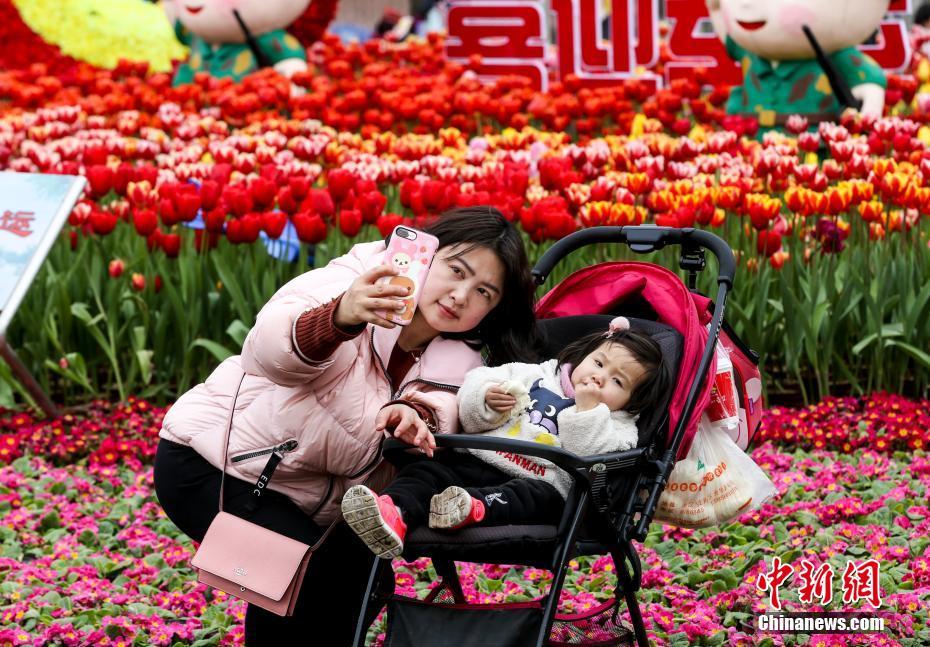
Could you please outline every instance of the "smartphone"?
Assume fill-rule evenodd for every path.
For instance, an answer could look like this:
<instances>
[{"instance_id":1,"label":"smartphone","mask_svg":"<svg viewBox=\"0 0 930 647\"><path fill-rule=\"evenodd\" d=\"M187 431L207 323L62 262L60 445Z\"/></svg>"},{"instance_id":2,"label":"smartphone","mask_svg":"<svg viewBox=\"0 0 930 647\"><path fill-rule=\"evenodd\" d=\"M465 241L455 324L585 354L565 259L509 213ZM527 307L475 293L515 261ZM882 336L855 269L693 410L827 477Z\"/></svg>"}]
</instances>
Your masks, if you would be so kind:
<instances>
[{"instance_id":1,"label":"smartphone","mask_svg":"<svg viewBox=\"0 0 930 647\"><path fill-rule=\"evenodd\" d=\"M384 259L384 263L392 266L399 274L379 279L382 283L405 286L412 289L410 296L403 299L406 308L402 311L378 311L380 316L399 325L408 325L412 319L433 258L439 246L439 240L432 235L399 224L393 231L389 239Z\"/></svg>"}]
</instances>

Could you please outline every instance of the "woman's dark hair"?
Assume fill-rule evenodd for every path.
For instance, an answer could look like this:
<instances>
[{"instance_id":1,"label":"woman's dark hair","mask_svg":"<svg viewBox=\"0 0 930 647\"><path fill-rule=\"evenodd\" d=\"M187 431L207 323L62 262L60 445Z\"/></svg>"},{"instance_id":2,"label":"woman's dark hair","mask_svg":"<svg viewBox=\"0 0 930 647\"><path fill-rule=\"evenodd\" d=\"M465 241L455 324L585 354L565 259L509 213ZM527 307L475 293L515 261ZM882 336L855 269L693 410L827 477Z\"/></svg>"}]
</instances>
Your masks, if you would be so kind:
<instances>
[{"instance_id":1,"label":"woman's dark hair","mask_svg":"<svg viewBox=\"0 0 930 647\"><path fill-rule=\"evenodd\" d=\"M629 401L624 410L633 415L653 410L659 406L670 387L670 379L667 366L662 360L662 353L658 343L646 334L632 330L621 330L606 336L604 332L592 333L566 346L558 357L558 365L568 364L576 366L603 344L609 342L623 346L644 369L644 375L634 390Z\"/></svg>"},{"instance_id":2,"label":"woman's dark hair","mask_svg":"<svg viewBox=\"0 0 930 647\"><path fill-rule=\"evenodd\" d=\"M445 212L433 223L424 230L438 238L440 248L457 245L461 246L452 258L457 258L476 248L486 248L494 252L504 266L504 274L501 301L489 312L475 329L461 333L442 333L443 337L462 340L475 350L487 348L487 364L492 366L515 361L534 361L538 358L539 340L534 316L535 288L523 242L515 227L495 208L488 206L474 206L453 209Z\"/></svg>"},{"instance_id":3,"label":"woman's dark hair","mask_svg":"<svg viewBox=\"0 0 930 647\"><path fill-rule=\"evenodd\" d=\"M930 21L930 3L923 3L917 10L914 17L914 21L915 23L925 27L927 26L927 22Z\"/></svg>"}]
</instances>

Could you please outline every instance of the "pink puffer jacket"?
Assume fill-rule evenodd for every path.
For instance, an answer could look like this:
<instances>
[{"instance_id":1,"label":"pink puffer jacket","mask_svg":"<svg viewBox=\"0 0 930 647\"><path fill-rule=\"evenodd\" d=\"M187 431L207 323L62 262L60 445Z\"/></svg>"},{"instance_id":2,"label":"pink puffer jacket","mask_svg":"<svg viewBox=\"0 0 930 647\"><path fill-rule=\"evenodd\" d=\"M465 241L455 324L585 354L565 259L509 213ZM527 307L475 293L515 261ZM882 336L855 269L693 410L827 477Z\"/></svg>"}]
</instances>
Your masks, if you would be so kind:
<instances>
[{"instance_id":1,"label":"pink puffer jacket","mask_svg":"<svg viewBox=\"0 0 930 647\"><path fill-rule=\"evenodd\" d=\"M230 408L239 386L228 453L227 474L252 483L258 479L273 448L286 444L285 451L268 487L288 496L320 524L335 520L343 493L352 485L365 481L380 463L379 445L383 435L375 432L374 420L381 407L390 400L400 398L424 404L435 412L440 433L455 433L459 429L455 396L468 370L483 365L480 354L459 341L434 338L405 377L397 393L392 393L385 369L401 328L385 329L370 324L361 335L338 346L331 358L315 364L305 363L294 351L291 335L293 322L304 310L328 302L344 292L358 275L381 263L385 247L383 241L355 245L350 252L321 268L305 273L283 286L260 311L239 355L227 359L204 382L182 395L166 415L159 436L191 447L218 469L223 465L223 448Z\"/></svg>"}]
</instances>

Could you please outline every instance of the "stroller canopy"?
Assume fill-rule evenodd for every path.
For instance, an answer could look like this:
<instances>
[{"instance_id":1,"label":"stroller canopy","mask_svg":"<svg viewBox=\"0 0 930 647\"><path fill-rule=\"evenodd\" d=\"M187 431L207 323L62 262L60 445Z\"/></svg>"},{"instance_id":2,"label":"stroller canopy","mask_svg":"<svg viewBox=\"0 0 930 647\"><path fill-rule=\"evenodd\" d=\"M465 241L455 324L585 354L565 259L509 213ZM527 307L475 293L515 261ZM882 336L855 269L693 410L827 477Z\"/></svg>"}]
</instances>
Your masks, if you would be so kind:
<instances>
[{"instance_id":1,"label":"stroller canopy","mask_svg":"<svg viewBox=\"0 0 930 647\"><path fill-rule=\"evenodd\" d=\"M608 262L585 268L573 273L540 299L536 307L536 316L540 319L590 314L631 314L624 306L633 301L643 301L654 313L654 319L678 331L683 336L683 346L675 388L670 401L667 443L671 443L675 428L681 418L689 390L697 375L697 370L708 336L706 326L711 320L710 301L706 297L690 292L678 276L666 268L654 264L638 262ZM696 431L698 422L709 400L713 380L707 379L698 395L677 454L678 461L686 456ZM716 369L715 357L710 368L712 376ZM646 318L639 312L634 315Z\"/></svg>"}]
</instances>

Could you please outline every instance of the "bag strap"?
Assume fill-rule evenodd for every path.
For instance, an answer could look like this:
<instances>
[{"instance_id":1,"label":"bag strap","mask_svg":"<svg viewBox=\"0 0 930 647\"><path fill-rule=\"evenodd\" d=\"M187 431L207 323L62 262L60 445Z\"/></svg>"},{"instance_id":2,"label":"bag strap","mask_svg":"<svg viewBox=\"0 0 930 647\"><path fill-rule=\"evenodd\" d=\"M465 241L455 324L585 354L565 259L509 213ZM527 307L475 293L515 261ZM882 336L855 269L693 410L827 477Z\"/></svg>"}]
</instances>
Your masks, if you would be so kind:
<instances>
[{"instance_id":1,"label":"bag strap","mask_svg":"<svg viewBox=\"0 0 930 647\"><path fill-rule=\"evenodd\" d=\"M219 497L219 511L223 512L223 500L226 471L226 465L228 461L228 446L231 434L232 425L235 408L240 390L246 374L244 371L237 388L230 411L227 426L227 431L224 442L223 455L223 468L221 471L221 479ZM328 537L342 519L341 513L326 529L318 541L311 547L311 551L315 551Z\"/></svg>"},{"instance_id":2,"label":"bag strap","mask_svg":"<svg viewBox=\"0 0 930 647\"><path fill-rule=\"evenodd\" d=\"M228 460L228 448L231 432L234 413L240 390L246 374L244 370L237 388L230 410L227 426L227 432L225 438L223 450L223 464L219 495L219 511L223 512L223 499L226 471L226 467Z\"/></svg>"}]
</instances>

